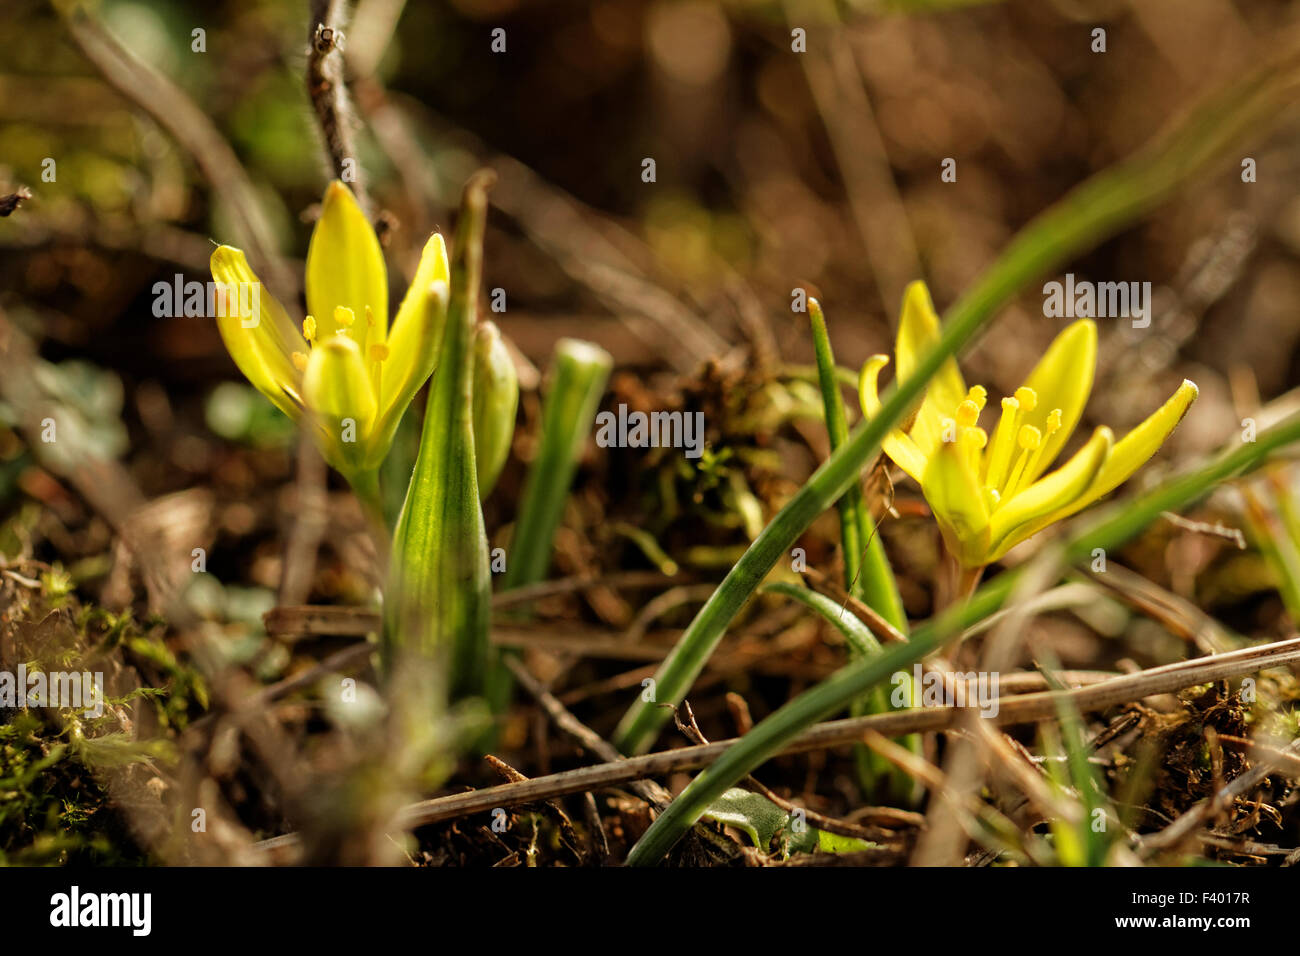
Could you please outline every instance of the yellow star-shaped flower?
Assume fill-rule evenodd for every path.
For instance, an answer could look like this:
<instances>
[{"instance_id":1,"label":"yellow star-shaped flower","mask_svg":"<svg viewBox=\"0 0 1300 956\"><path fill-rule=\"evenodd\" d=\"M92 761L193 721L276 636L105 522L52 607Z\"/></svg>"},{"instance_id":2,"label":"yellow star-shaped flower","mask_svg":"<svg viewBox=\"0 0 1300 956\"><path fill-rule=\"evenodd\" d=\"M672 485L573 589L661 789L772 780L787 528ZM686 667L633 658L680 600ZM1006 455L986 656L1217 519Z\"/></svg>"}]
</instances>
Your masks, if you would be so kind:
<instances>
[{"instance_id":1,"label":"yellow star-shaped flower","mask_svg":"<svg viewBox=\"0 0 1300 956\"><path fill-rule=\"evenodd\" d=\"M987 398L987 389L977 385L967 388L955 359L947 360L930 383L909 429L893 429L882 442L885 453L921 486L951 553L966 568L981 568L1048 525L1072 515L1117 487L1148 461L1180 421L1199 391L1186 379L1166 403L1117 443L1109 427L1098 427L1087 442L1062 466L1046 473L1078 424L1093 384L1098 336L1094 321L1081 318L1059 333L1021 388L1001 402L1001 414L991 438L978 423ZM940 339L939 321L924 283L914 282L906 290L896 345L899 379L907 379L922 356ZM863 410L869 418L879 413L878 376L889 357L875 354L863 366L858 387Z\"/></svg>"},{"instance_id":2,"label":"yellow star-shaped flower","mask_svg":"<svg viewBox=\"0 0 1300 956\"><path fill-rule=\"evenodd\" d=\"M444 239L435 232L426 244L414 278L389 328L387 273L379 240L348 187L336 180L326 188L320 216L311 237L306 263L305 286L308 314L300 330L281 304L268 294L240 249L221 245L211 255L211 271L219 287L255 286L256 296L226 294L217 321L223 341L240 370L252 384L294 421L311 420L323 457L355 485L357 476L374 472L386 456L403 413L435 367L446 315L449 273Z\"/></svg>"}]
</instances>

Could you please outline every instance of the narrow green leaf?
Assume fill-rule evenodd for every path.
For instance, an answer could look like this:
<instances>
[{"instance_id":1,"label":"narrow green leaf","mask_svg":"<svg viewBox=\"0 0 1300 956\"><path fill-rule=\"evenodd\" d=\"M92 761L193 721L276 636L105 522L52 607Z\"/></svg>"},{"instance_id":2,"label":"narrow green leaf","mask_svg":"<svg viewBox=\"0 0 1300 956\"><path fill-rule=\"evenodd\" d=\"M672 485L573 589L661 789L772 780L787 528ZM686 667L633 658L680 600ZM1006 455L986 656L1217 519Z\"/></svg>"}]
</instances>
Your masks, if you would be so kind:
<instances>
[{"instance_id":1,"label":"narrow green leaf","mask_svg":"<svg viewBox=\"0 0 1300 956\"><path fill-rule=\"evenodd\" d=\"M395 531L385 598L381 649L389 676L404 652L439 659L447 669L447 687L453 697L482 694L487 665L490 618L490 577L487 540L477 484L472 425L473 344L487 204L485 179L476 175L466 186L459 218L451 276L451 292L437 372L429 395L419 453Z\"/></svg>"}]
</instances>

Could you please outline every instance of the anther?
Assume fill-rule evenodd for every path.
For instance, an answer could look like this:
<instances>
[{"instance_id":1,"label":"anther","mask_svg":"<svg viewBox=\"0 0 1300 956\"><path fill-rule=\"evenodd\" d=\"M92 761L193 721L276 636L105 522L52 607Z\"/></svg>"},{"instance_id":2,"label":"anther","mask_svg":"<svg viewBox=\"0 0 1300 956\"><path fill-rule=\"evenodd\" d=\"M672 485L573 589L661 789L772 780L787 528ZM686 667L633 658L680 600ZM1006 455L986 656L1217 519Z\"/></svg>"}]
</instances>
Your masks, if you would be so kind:
<instances>
[{"instance_id":1,"label":"anther","mask_svg":"<svg viewBox=\"0 0 1300 956\"><path fill-rule=\"evenodd\" d=\"M354 324L355 318L354 312L349 308L342 306L337 306L334 310L334 319L337 326L341 329L348 329Z\"/></svg>"},{"instance_id":2,"label":"anther","mask_svg":"<svg viewBox=\"0 0 1300 956\"><path fill-rule=\"evenodd\" d=\"M1027 386L1022 386L1016 390L1015 397L1019 404L1020 408L1027 413L1032 411L1036 408L1038 399L1035 391L1031 388Z\"/></svg>"},{"instance_id":3,"label":"anther","mask_svg":"<svg viewBox=\"0 0 1300 956\"><path fill-rule=\"evenodd\" d=\"M982 385L973 385L968 391L967 400L974 402L978 410L982 411L987 401L987 391Z\"/></svg>"},{"instance_id":4,"label":"anther","mask_svg":"<svg viewBox=\"0 0 1300 956\"><path fill-rule=\"evenodd\" d=\"M308 357L303 353L295 350L291 355L291 359L294 366L299 372L305 372L308 364Z\"/></svg>"},{"instance_id":5,"label":"anther","mask_svg":"<svg viewBox=\"0 0 1300 956\"><path fill-rule=\"evenodd\" d=\"M314 342L317 334L317 330L316 321L313 316L307 315L303 321L302 328L304 337L308 343Z\"/></svg>"},{"instance_id":6,"label":"anther","mask_svg":"<svg viewBox=\"0 0 1300 956\"><path fill-rule=\"evenodd\" d=\"M381 362L387 359L390 353L389 347L385 344L381 343L374 343L369 346L370 359L375 362Z\"/></svg>"},{"instance_id":7,"label":"anther","mask_svg":"<svg viewBox=\"0 0 1300 956\"><path fill-rule=\"evenodd\" d=\"M958 406L956 414L956 421L959 426L966 427L974 426L977 422L980 410L980 406L974 401L968 398L962 401Z\"/></svg>"}]
</instances>

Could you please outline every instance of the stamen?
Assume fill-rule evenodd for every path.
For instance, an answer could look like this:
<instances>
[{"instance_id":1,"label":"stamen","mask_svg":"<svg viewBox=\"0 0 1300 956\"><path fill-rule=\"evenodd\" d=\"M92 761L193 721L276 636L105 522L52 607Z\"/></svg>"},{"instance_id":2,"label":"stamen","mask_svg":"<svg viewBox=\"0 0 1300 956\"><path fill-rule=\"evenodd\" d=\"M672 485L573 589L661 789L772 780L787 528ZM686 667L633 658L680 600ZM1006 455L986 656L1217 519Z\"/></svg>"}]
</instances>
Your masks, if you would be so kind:
<instances>
[{"instance_id":1,"label":"stamen","mask_svg":"<svg viewBox=\"0 0 1300 956\"><path fill-rule=\"evenodd\" d=\"M291 355L291 359L294 366L299 372L305 372L308 364L308 356L302 352L294 351Z\"/></svg>"},{"instance_id":2,"label":"stamen","mask_svg":"<svg viewBox=\"0 0 1300 956\"><path fill-rule=\"evenodd\" d=\"M968 391L967 400L975 403L979 412L984 408L987 400L987 391L982 385L973 385Z\"/></svg>"},{"instance_id":3,"label":"stamen","mask_svg":"<svg viewBox=\"0 0 1300 956\"><path fill-rule=\"evenodd\" d=\"M1014 449L1018 415L1020 405L1016 398L1002 398L1001 403L1002 413L995 430L990 454L986 457L987 467L984 482L989 488L1001 489Z\"/></svg>"},{"instance_id":4,"label":"stamen","mask_svg":"<svg viewBox=\"0 0 1300 956\"><path fill-rule=\"evenodd\" d=\"M1027 386L1022 386L1016 390L1015 397L1023 411L1027 413L1033 412L1037 405L1038 398L1035 391Z\"/></svg>"},{"instance_id":5,"label":"stamen","mask_svg":"<svg viewBox=\"0 0 1300 956\"><path fill-rule=\"evenodd\" d=\"M377 399L380 395L383 363L389 356L391 349L384 343L371 343L368 350L370 359L372 363L371 377ZM368 319L370 315L369 306L366 308Z\"/></svg>"},{"instance_id":6,"label":"stamen","mask_svg":"<svg viewBox=\"0 0 1300 956\"><path fill-rule=\"evenodd\" d=\"M1062 410L1054 409L1047 418L1045 434L1041 443L1034 451L1030 461L1026 467L1026 481L1031 483L1041 471L1040 464L1047 447L1047 438L1060 429L1062 421Z\"/></svg>"},{"instance_id":7,"label":"stamen","mask_svg":"<svg viewBox=\"0 0 1300 956\"><path fill-rule=\"evenodd\" d=\"M367 304L364 308L364 313L366 321L368 327L373 328L376 324L371 307Z\"/></svg>"},{"instance_id":8,"label":"stamen","mask_svg":"<svg viewBox=\"0 0 1300 956\"><path fill-rule=\"evenodd\" d=\"M337 306L334 310L334 319L337 326L342 330L347 330L351 328L355 321L355 314L351 309L343 306Z\"/></svg>"},{"instance_id":9,"label":"stamen","mask_svg":"<svg viewBox=\"0 0 1300 956\"><path fill-rule=\"evenodd\" d=\"M1018 436L1018 442L1021 452L1017 459L1015 466L1004 490L1005 495L1008 500L1019 490L1019 486L1026 470L1029 460L1042 443L1042 435L1039 429L1030 425L1023 425L1020 430Z\"/></svg>"},{"instance_id":10,"label":"stamen","mask_svg":"<svg viewBox=\"0 0 1300 956\"><path fill-rule=\"evenodd\" d=\"M307 315L303 322L302 328L304 337L309 344L313 343L317 334L317 330L316 321L312 315Z\"/></svg>"},{"instance_id":11,"label":"stamen","mask_svg":"<svg viewBox=\"0 0 1300 956\"><path fill-rule=\"evenodd\" d=\"M957 409L956 416L956 421L959 426L966 428L974 426L977 422L980 409L976 402L968 398L960 403Z\"/></svg>"},{"instance_id":12,"label":"stamen","mask_svg":"<svg viewBox=\"0 0 1300 956\"><path fill-rule=\"evenodd\" d=\"M984 429L977 426L966 426L962 432L963 447L968 457L968 464L974 474L978 475L980 466L981 452L986 446L988 441L988 436Z\"/></svg>"}]
</instances>

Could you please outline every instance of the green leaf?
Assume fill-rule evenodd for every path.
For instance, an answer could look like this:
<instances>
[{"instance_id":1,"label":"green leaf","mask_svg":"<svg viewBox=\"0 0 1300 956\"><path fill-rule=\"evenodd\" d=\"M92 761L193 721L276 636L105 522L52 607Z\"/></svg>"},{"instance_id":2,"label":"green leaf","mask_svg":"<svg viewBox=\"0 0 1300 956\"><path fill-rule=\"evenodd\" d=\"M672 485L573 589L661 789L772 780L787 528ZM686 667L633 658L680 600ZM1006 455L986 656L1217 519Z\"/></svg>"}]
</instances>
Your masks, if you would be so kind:
<instances>
[{"instance_id":1,"label":"green leaf","mask_svg":"<svg viewBox=\"0 0 1300 956\"><path fill-rule=\"evenodd\" d=\"M749 836L755 847L764 850L768 849L774 836L786 828L791 815L763 795L740 788L734 787L721 794L705 811L703 817L740 829Z\"/></svg>"}]
</instances>

